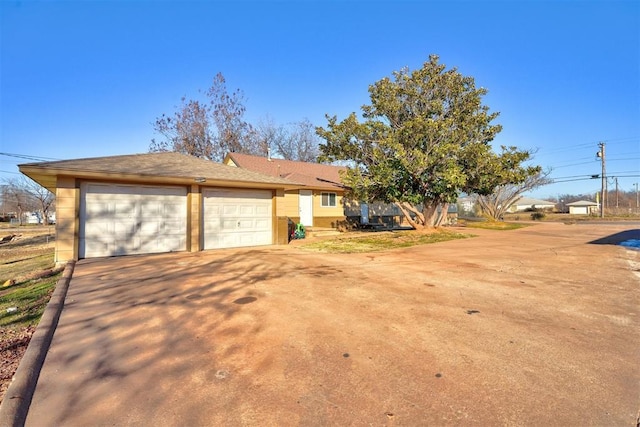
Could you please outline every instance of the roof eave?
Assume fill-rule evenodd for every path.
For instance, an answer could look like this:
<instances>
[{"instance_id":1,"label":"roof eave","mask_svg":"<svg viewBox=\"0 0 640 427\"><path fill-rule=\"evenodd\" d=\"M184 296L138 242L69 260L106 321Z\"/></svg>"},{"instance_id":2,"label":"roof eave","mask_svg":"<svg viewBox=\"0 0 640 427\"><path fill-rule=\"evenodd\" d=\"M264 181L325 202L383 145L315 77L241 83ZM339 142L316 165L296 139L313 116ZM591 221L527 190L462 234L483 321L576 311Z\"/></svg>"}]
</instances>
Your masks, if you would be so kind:
<instances>
[{"instance_id":1,"label":"roof eave","mask_svg":"<svg viewBox=\"0 0 640 427\"><path fill-rule=\"evenodd\" d=\"M124 181L131 182L186 185L199 184L205 186L217 186L237 188L250 188L281 189L288 190L300 188L300 184L290 183L261 182L249 180L225 179L206 177L192 177L164 176L140 174L114 173L41 167L31 164L19 165L19 171L49 190L55 193L58 176L65 176L88 180L113 181Z\"/></svg>"}]
</instances>

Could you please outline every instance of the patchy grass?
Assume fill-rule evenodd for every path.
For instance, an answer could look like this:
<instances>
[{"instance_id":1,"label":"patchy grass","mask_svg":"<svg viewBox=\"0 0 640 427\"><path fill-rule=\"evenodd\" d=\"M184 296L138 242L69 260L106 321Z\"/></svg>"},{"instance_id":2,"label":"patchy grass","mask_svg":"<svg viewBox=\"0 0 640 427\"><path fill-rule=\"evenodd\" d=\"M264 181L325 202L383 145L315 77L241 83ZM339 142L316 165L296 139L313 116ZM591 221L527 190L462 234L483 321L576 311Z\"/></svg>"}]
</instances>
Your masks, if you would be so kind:
<instances>
[{"instance_id":1,"label":"patchy grass","mask_svg":"<svg viewBox=\"0 0 640 427\"><path fill-rule=\"evenodd\" d=\"M530 224L517 223L511 222L487 221L467 221L463 224L469 228L474 228L494 230L512 230L521 228L530 226Z\"/></svg>"},{"instance_id":2,"label":"patchy grass","mask_svg":"<svg viewBox=\"0 0 640 427\"><path fill-rule=\"evenodd\" d=\"M7 327L18 328L37 325L48 302L61 273L41 279L36 279L17 284L5 289L0 290L0 327Z\"/></svg>"},{"instance_id":3,"label":"patchy grass","mask_svg":"<svg viewBox=\"0 0 640 427\"><path fill-rule=\"evenodd\" d=\"M59 270L55 270L54 255L54 233L52 227L34 226L10 227L3 223L0 229L0 237L9 236L17 236L14 240L0 244L0 328L10 327L19 328L37 324L61 274Z\"/></svg>"},{"instance_id":4,"label":"patchy grass","mask_svg":"<svg viewBox=\"0 0 640 427\"><path fill-rule=\"evenodd\" d=\"M473 235L440 230L429 233L414 231L367 233L360 236L347 236L324 240L301 245L302 249L321 252L332 253L352 253L373 252L441 242L451 240L475 237Z\"/></svg>"},{"instance_id":5,"label":"patchy grass","mask_svg":"<svg viewBox=\"0 0 640 427\"><path fill-rule=\"evenodd\" d=\"M32 254L23 253L20 257L10 256L0 261L0 286L8 280L13 280L19 282L25 279L32 274L44 270L53 268L54 264L54 257L51 250L34 250Z\"/></svg>"}]
</instances>

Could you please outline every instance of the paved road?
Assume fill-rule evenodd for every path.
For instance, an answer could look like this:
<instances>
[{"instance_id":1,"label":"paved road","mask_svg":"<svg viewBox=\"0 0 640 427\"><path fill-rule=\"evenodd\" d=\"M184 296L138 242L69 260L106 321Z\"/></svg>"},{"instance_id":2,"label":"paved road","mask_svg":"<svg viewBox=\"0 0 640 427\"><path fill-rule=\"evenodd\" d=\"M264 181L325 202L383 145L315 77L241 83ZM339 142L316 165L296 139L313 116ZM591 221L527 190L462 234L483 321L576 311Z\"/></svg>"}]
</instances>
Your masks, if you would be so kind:
<instances>
[{"instance_id":1,"label":"paved road","mask_svg":"<svg viewBox=\"0 0 640 427\"><path fill-rule=\"evenodd\" d=\"M640 252L609 244L630 231L624 226L571 226L545 223L514 231L474 231L479 237L380 253L352 255L321 255L293 246L86 260L77 263L61 318L39 380L27 420L28 426L145 425L278 425L635 425L640 397Z\"/></svg>"}]
</instances>

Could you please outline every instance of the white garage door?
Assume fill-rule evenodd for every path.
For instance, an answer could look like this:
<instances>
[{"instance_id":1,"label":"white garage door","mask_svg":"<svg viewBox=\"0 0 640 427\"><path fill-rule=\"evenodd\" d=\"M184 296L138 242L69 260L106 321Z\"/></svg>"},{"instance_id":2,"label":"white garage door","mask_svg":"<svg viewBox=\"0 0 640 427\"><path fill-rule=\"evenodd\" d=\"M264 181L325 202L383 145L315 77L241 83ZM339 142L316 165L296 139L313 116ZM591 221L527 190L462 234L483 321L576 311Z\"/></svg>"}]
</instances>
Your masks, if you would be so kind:
<instances>
[{"instance_id":1,"label":"white garage door","mask_svg":"<svg viewBox=\"0 0 640 427\"><path fill-rule=\"evenodd\" d=\"M141 186L95 183L84 183L81 188L81 199L79 255L81 258L180 251L186 250L187 223L187 208L186 187L169 187Z\"/></svg>"},{"instance_id":2,"label":"white garage door","mask_svg":"<svg viewBox=\"0 0 640 427\"><path fill-rule=\"evenodd\" d=\"M266 245L272 244L272 192L268 190L204 189L203 193L203 216L204 238L204 249L228 248L235 247Z\"/></svg>"}]
</instances>

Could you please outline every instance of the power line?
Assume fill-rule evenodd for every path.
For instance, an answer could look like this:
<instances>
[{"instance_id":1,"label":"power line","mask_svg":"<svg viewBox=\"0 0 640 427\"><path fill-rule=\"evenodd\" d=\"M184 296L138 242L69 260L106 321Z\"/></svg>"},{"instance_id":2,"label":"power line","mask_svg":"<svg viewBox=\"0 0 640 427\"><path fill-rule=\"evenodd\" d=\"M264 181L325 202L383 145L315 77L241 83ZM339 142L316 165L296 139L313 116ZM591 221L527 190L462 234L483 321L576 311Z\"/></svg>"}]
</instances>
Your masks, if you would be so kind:
<instances>
[{"instance_id":1,"label":"power line","mask_svg":"<svg viewBox=\"0 0 640 427\"><path fill-rule=\"evenodd\" d=\"M597 175L595 174L580 174L582 175L565 176L553 178L550 179L561 179L576 178L585 177L589 177L593 178L594 175Z\"/></svg>"},{"instance_id":2,"label":"power line","mask_svg":"<svg viewBox=\"0 0 640 427\"><path fill-rule=\"evenodd\" d=\"M602 141L611 144L617 144L630 141L640 141L640 137L634 136L635 137L614 138L610 139L606 139L584 143L575 144L566 146L558 147L557 149L545 150L541 152L536 153L536 157L539 153L541 155L558 153L568 151L573 151L577 148L584 148L591 147L597 144Z\"/></svg>"},{"instance_id":3,"label":"power line","mask_svg":"<svg viewBox=\"0 0 640 427\"><path fill-rule=\"evenodd\" d=\"M580 161L593 160L593 156L589 156L589 157L576 158L571 160L567 160L570 161ZM563 161L563 162L558 163L558 165L562 165L562 164L567 162L567 161Z\"/></svg>"},{"instance_id":4,"label":"power line","mask_svg":"<svg viewBox=\"0 0 640 427\"><path fill-rule=\"evenodd\" d=\"M608 159L608 161L621 161L636 160L640 160L640 157L636 157L632 158L618 158Z\"/></svg>"},{"instance_id":5,"label":"power line","mask_svg":"<svg viewBox=\"0 0 640 427\"><path fill-rule=\"evenodd\" d=\"M582 165L594 163L594 161L590 161L588 162L584 162L576 163L560 166L553 167L554 169L558 169L568 167Z\"/></svg>"},{"instance_id":6,"label":"power line","mask_svg":"<svg viewBox=\"0 0 640 427\"><path fill-rule=\"evenodd\" d=\"M600 177L598 176L595 177L597 178L592 177L576 178L572 179L556 180L552 180L552 184L570 182L579 181L596 179Z\"/></svg>"},{"instance_id":7,"label":"power line","mask_svg":"<svg viewBox=\"0 0 640 427\"><path fill-rule=\"evenodd\" d=\"M619 138L603 139L596 141L586 142L578 144L568 145L563 146L556 149L550 150L545 150L545 153L556 153L564 151L570 151L574 149L574 148L591 147L597 144L602 141L611 144L618 144L627 141L635 141L640 140L640 137L636 136L630 136L632 137Z\"/></svg>"},{"instance_id":8,"label":"power line","mask_svg":"<svg viewBox=\"0 0 640 427\"><path fill-rule=\"evenodd\" d=\"M615 174L617 175L608 175L607 178L621 178L636 177L640 177L640 174L632 175L621 175Z\"/></svg>"},{"instance_id":9,"label":"power line","mask_svg":"<svg viewBox=\"0 0 640 427\"><path fill-rule=\"evenodd\" d=\"M53 158L41 157L23 154L7 153L0 152L0 155L10 157L19 158L29 160L41 161L46 160L61 160L59 159Z\"/></svg>"}]
</instances>

